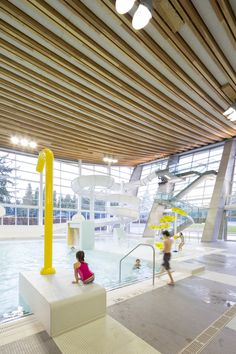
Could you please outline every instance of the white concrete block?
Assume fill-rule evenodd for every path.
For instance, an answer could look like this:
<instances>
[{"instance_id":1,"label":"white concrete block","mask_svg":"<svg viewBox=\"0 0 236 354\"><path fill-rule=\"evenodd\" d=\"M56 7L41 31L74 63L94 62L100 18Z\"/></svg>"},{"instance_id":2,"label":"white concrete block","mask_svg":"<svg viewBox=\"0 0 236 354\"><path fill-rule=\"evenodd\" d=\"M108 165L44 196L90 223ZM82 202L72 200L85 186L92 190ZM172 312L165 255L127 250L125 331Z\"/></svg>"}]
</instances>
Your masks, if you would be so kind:
<instances>
[{"instance_id":1,"label":"white concrete block","mask_svg":"<svg viewBox=\"0 0 236 354\"><path fill-rule=\"evenodd\" d=\"M81 227L80 234L79 245L80 249L85 250L87 250L94 249L95 237L95 226L94 221L87 220L81 222Z\"/></svg>"},{"instance_id":2,"label":"white concrete block","mask_svg":"<svg viewBox=\"0 0 236 354\"><path fill-rule=\"evenodd\" d=\"M120 239L124 239L126 235L124 229L119 227L120 228L115 228L113 229L113 233L114 237L115 237L120 240Z\"/></svg>"},{"instance_id":3,"label":"white concrete block","mask_svg":"<svg viewBox=\"0 0 236 354\"><path fill-rule=\"evenodd\" d=\"M178 271L186 273L190 273L191 275L195 275L204 271L205 271L205 265L196 262L192 263L182 262L173 262L173 269Z\"/></svg>"},{"instance_id":4,"label":"white concrete block","mask_svg":"<svg viewBox=\"0 0 236 354\"><path fill-rule=\"evenodd\" d=\"M104 288L94 283L86 285L80 284L72 284L73 274L70 272L51 275L41 275L35 272L28 272L26 273L20 273L19 280L19 289L20 295L27 304L38 319L44 326L50 336L56 336L102 317L106 315L106 292Z\"/></svg>"}]
</instances>

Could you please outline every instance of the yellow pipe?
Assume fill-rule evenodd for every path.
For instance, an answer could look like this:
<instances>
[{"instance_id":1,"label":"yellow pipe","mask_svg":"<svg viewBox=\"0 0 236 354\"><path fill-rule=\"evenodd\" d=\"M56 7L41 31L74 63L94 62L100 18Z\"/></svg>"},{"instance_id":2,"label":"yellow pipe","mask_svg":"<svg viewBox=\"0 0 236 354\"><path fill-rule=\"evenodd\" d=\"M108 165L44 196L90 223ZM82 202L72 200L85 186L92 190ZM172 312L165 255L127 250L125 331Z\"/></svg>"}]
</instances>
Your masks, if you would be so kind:
<instances>
[{"instance_id":1,"label":"yellow pipe","mask_svg":"<svg viewBox=\"0 0 236 354\"><path fill-rule=\"evenodd\" d=\"M40 274L44 275L53 274L57 271L55 269L52 265L52 258L53 224L53 163L54 157L53 153L50 149L44 148L39 154L38 161L36 169L37 172L41 173L45 167L45 176L46 174L45 183L45 187L46 191L45 196L45 211L44 232L44 266L41 270Z\"/></svg>"}]
</instances>

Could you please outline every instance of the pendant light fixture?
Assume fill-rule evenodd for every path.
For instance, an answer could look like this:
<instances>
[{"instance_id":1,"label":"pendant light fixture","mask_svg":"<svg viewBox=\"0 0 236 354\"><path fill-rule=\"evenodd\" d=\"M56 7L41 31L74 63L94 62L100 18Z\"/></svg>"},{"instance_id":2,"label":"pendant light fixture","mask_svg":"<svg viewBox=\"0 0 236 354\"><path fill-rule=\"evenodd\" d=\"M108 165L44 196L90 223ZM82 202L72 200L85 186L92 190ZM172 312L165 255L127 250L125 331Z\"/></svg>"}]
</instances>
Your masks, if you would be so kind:
<instances>
[{"instance_id":1,"label":"pendant light fixture","mask_svg":"<svg viewBox=\"0 0 236 354\"><path fill-rule=\"evenodd\" d=\"M228 119L231 121L236 121L236 102L230 106L223 114Z\"/></svg>"},{"instance_id":2,"label":"pendant light fixture","mask_svg":"<svg viewBox=\"0 0 236 354\"><path fill-rule=\"evenodd\" d=\"M149 22L152 17L152 0L140 0L140 3L133 17L132 24L132 25L135 30L139 30L145 27Z\"/></svg>"},{"instance_id":3,"label":"pendant light fixture","mask_svg":"<svg viewBox=\"0 0 236 354\"><path fill-rule=\"evenodd\" d=\"M132 22L132 25L135 30L139 30L145 27L149 22L152 17L152 0L139 0L139 4L137 9L134 14ZM116 0L116 11L120 14L124 14L130 11L132 8L135 2L135 0Z\"/></svg>"},{"instance_id":4,"label":"pendant light fixture","mask_svg":"<svg viewBox=\"0 0 236 354\"><path fill-rule=\"evenodd\" d=\"M131 10L131 9L133 6L135 2L135 0L116 0L116 11L120 14L124 14Z\"/></svg>"}]
</instances>

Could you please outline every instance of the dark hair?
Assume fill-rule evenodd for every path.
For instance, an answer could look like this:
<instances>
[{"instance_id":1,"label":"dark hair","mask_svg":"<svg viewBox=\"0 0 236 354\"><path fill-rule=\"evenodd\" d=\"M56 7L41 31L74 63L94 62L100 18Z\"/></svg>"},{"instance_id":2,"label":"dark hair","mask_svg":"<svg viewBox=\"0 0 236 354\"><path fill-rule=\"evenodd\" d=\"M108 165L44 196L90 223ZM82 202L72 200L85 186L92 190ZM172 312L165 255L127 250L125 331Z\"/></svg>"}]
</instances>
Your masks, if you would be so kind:
<instances>
[{"instance_id":1,"label":"dark hair","mask_svg":"<svg viewBox=\"0 0 236 354\"><path fill-rule=\"evenodd\" d=\"M165 237L170 237L170 234L168 230L164 230L162 233L162 235L167 236Z\"/></svg>"},{"instance_id":2,"label":"dark hair","mask_svg":"<svg viewBox=\"0 0 236 354\"><path fill-rule=\"evenodd\" d=\"M76 253L76 257L79 262L84 262L84 258L85 256L84 251L79 251Z\"/></svg>"},{"instance_id":3,"label":"dark hair","mask_svg":"<svg viewBox=\"0 0 236 354\"><path fill-rule=\"evenodd\" d=\"M140 262L140 259L136 259L136 262Z\"/></svg>"}]
</instances>

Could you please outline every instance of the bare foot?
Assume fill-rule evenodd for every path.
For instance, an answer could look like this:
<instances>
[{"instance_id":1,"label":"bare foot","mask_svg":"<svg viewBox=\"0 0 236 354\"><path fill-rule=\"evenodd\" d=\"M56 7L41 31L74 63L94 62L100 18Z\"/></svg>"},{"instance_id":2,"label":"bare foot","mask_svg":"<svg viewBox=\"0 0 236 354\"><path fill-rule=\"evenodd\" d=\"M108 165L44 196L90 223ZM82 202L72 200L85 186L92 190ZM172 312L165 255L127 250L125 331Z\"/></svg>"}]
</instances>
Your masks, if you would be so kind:
<instances>
[{"instance_id":1,"label":"bare foot","mask_svg":"<svg viewBox=\"0 0 236 354\"><path fill-rule=\"evenodd\" d=\"M169 284L167 285L173 286L176 284L174 282L170 282L166 284Z\"/></svg>"}]
</instances>

